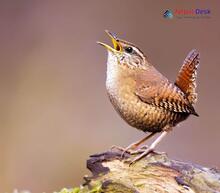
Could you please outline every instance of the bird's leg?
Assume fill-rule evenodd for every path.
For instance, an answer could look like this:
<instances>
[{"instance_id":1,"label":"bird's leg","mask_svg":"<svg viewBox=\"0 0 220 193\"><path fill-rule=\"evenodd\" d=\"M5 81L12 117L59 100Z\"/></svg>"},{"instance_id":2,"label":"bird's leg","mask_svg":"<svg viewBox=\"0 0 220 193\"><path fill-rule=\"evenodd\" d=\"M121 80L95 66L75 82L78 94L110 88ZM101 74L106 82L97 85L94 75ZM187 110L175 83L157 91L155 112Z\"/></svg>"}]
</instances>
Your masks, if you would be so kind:
<instances>
[{"instance_id":1,"label":"bird's leg","mask_svg":"<svg viewBox=\"0 0 220 193\"><path fill-rule=\"evenodd\" d=\"M137 147L151 137L155 134L157 133L151 133L150 135L146 136L140 140L129 145L129 146L125 148L118 146L114 145L110 148L112 149L110 150L117 149L124 152L122 154L121 156L123 156L125 152L130 153L128 154L133 154L134 152L134 154L142 152L144 151L144 148L145 150L147 146L145 146L141 147L139 152L137 151L139 150L132 152L128 150L132 150L137 148Z\"/></svg>"},{"instance_id":2,"label":"bird's leg","mask_svg":"<svg viewBox=\"0 0 220 193\"><path fill-rule=\"evenodd\" d=\"M146 149L150 148L146 145L143 146L138 149L129 153L132 155L139 154L145 152L146 150ZM151 152L158 155L162 155L167 153L165 152L160 152L154 150Z\"/></svg>"},{"instance_id":3,"label":"bird's leg","mask_svg":"<svg viewBox=\"0 0 220 193\"><path fill-rule=\"evenodd\" d=\"M135 142L131 144L125 148L124 149L121 155L122 158L123 156L125 153L125 152L129 152L131 155L132 153L133 152L130 153L129 150L133 150L137 148L140 144L144 143L147 139L151 138L152 136L156 134L157 133L151 133L150 135L146 136L140 140Z\"/></svg>"},{"instance_id":4,"label":"bird's leg","mask_svg":"<svg viewBox=\"0 0 220 193\"><path fill-rule=\"evenodd\" d=\"M150 152L154 150L154 149L160 142L168 133L168 131L164 130L166 131L163 131L159 137L148 147L150 148L148 148L140 155L139 155L132 160L132 161L129 165L133 164L150 153Z\"/></svg>"},{"instance_id":5,"label":"bird's leg","mask_svg":"<svg viewBox=\"0 0 220 193\"><path fill-rule=\"evenodd\" d=\"M131 155L143 153L148 147L149 146L145 145L136 150L132 151L133 150L130 150L135 148L127 149L126 151L126 148L115 145L111 146L110 150L113 151L111 150L116 149L123 152L124 155L125 152L130 154ZM122 153L121 156L123 156Z\"/></svg>"}]
</instances>

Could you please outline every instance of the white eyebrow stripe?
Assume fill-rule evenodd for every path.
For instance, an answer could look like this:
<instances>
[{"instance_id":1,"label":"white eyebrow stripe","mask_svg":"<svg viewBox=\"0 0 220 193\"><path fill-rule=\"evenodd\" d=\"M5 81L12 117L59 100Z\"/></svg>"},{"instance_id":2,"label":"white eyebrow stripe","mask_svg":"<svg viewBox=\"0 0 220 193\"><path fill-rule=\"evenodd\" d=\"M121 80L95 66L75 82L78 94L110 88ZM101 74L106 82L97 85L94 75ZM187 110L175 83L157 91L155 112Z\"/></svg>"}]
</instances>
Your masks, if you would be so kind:
<instances>
[{"instance_id":1,"label":"white eyebrow stripe","mask_svg":"<svg viewBox=\"0 0 220 193\"><path fill-rule=\"evenodd\" d=\"M137 48L132 46L133 50L139 55L140 55L143 60L145 61L145 57L143 53Z\"/></svg>"}]
</instances>

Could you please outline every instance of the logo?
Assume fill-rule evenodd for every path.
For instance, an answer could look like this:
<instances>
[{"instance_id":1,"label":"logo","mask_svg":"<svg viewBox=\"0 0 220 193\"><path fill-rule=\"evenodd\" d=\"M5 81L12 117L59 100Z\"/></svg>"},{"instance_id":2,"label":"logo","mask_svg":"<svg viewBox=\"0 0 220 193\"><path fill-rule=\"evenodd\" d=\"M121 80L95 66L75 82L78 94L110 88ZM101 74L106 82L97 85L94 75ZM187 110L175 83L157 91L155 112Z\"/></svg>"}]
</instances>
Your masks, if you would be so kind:
<instances>
[{"instance_id":1,"label":"logo","mask_svg":"<svg viewBox=\"0 0 220 193\"><path fill-rule=\"evenodd\" d=\"M198 9L200 8L192 9L181 9L177 8L179 9L172 9L174 10L169 9L165 10L164 14L163 12L163 17L167 19L173 19L171 18L180 19L202 19L200 18L204 19L211 18L211 10L209 9Z\"/></svg>"},{"instance_id":2,"label":"logo","mask_svg":"<svg viewBox=\"0 0 220 193\"><path fill-rule=\"evenodd\" d=\"M164 18L171 19L173 18L173 14L171 10L166 10L163 15Z\"/></svg>"}]
</instances>

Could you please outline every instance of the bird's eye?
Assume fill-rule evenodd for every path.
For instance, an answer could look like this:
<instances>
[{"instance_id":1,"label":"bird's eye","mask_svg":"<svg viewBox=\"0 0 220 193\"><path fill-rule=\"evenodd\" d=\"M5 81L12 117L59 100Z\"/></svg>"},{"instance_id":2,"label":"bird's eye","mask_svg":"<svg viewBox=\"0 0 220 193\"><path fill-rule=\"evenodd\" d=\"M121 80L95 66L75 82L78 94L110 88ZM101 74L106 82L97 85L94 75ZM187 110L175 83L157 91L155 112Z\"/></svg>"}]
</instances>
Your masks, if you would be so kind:
<instances>
[{"instance_id":1,"label":"bird's eye","mask_svg":"<svg viewBox=\"0 0 220 193\"><path fill-rule=\"evenodd\" d=\"M133 52L133 48L131 47L126 47L125 50L127 53L132 53Z\"/></svg>"}]
</instances>

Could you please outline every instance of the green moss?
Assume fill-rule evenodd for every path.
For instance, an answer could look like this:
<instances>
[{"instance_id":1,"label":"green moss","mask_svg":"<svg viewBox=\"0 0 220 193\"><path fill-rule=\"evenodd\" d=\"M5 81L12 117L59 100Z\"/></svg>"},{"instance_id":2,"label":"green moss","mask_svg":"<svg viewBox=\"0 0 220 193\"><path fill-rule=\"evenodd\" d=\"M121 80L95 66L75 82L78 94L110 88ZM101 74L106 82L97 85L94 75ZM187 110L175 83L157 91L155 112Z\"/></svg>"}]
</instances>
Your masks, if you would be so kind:
<instances>
[{"instance_id":1,"label":"green moss","mask_svg":"<svg viewBox=\"0 0 220 193\"><path fill-rule=\"evenodd\" d=\"M89 190L87 186L83 187L76 187L72 189L63 188L62 190L58 192L53 192L56 193L100 193L102 192L102 188L100 187L102 187L101 183L97 183L93 184L93 185L92 189Z\"/></svg>"},{"instance_id":2,"label":"green moss","mask_svg":"<svg viewBox=\"0 0 220 193\"><path fill-rule=\"evenodd\" d=\"M70 189L64 188L59 192L53 192L56 193L80 193L80 188L76 187L77 188Z\"/></svg>"}]
</instances>

